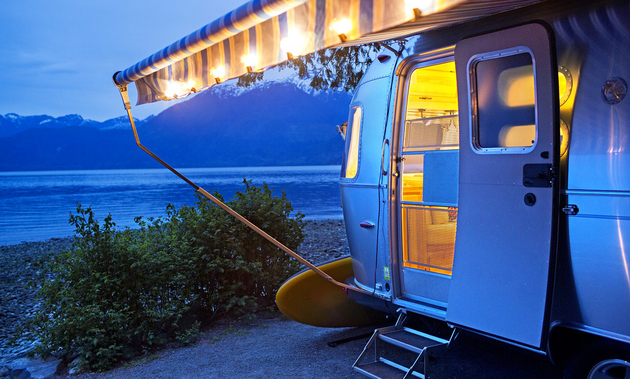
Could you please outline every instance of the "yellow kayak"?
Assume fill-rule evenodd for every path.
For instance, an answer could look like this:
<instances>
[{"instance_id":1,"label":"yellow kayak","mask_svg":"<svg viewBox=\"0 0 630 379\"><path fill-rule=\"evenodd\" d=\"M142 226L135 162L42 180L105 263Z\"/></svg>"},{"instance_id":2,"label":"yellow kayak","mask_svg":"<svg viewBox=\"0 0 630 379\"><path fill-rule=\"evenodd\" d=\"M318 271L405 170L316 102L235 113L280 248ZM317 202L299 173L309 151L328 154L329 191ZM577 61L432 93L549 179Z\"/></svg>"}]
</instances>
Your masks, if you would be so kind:
<instances>
[{"instance_id":1,"label":"yellow kayak","mask_svg":"<svg viewBox=\"0 0 630 379\"><path fill-rule=\"evenodd\" d=\"M348 327L374 325L384 320L384 314L359 304L349 299L342 288L331 283L311 270L307 270L293 276L282 285L276 295L276 303L281 312L292 320L305 324L322 327ZM348 278L353 276L352 261L350 257L345 257L322 265L318 267L339 282L344 282Z\"/></svg>"}]
</instances>

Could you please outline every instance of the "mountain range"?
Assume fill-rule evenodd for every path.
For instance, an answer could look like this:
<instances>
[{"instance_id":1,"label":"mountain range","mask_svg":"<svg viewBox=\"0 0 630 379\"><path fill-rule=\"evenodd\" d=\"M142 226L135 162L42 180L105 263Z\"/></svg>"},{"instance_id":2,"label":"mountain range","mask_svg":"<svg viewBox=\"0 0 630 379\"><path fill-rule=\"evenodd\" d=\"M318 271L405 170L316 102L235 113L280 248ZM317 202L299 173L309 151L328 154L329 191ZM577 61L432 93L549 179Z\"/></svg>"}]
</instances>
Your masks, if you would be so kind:
<instances>
[{"instance_id":1,"label":"mountain range","mask_svg":"<svg viewBox=\"0 0 630 379\"><path fill-rule=\"evenodd\" d=\"M174 167L221 167L340 164L344 144L334 127L347 119L351 95L344 92L314 92L292 82L263 82L263 84L244 89L234 85L216 86L144 120L135 120L141 143ZM75 114L56 118L48 115L22 116L10 113L0 117L0 171L152 168L161 166L137 147L128 118L124 116L100 122L85 119Z\"/></svg>"}]
</instances>

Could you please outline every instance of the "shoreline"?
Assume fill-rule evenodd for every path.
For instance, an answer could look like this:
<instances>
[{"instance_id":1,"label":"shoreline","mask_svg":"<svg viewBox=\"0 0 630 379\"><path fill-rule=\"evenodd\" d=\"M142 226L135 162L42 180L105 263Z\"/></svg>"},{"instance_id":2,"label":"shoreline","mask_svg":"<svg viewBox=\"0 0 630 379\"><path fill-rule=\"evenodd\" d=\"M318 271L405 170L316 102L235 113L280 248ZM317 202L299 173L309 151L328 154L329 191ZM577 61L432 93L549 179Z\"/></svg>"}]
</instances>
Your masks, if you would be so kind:
<instances>
[{"instance_id":1,"label":"shoreline","mask_svg":"<svg viewBox=\"0 0 630 379\"><path fill-rule=\"evenodd\" d=\"M23 241L16 243L0 245L0 254L4 250L9 250L17 248L24 245L37 244L43 245L44 244L49 244L64 243L66 240L71 242L74 238L74 236L66 236L64 237L53 237L45 239L34 241Z\"/></svg>"},{"instance_id":2,"label":"shoreline","mask_svg":"<svg viewBox=\"0 0 630 379\"><path fill-rule=\"evenodd\" d=\"M72 240L75 236L66 236L64 237L52 237L34 241L22 241L14 243L0 244L0 251L13 249L23 245L38 244L44 244L55 243L59 241Z\"/></svg>"},{"instance_id":3,"label":"shoreline","mask_svg":"<svg viewBox=\"0 0 630 379\"><path fill-rule=\"evenodd\" d=\"M0 246L0 266L3 270L0 274L0 377L3 377L3 368L14 360L26 356L33 346L28 334L17 336L17 329L21 320L31 315L35 308L36 289L29 288L29 283L41 269L38 261L47 255L57 253L71 248L74 236L59 238L53 238L36 242L22 242L18 244ZM319 264L350 254L343 220L331 219L327 220L309 220L304 228L305 237L298 250L305 258L315 264ZM9 346L8 342L13 338L17 338L17 346Z\"/></svg>"},{"instance_id":4,"label":"shoreline","mask_svg":"<svg viewBox=\"0 0 630 379\"><path fill-rule=\"evenodd\" d=\"M68 240L72 241L74 237L74 232L71 234L65 236L61 236L45 237L41 239L31 240L22 240L17 242L13 242L7 243L0 242L0 254L3 250L16 248L19 246L33 244L44 244L61 242L62 243ZM343 224L343 216L339 217L329 218L322 218L312 219L306 218L303 220L309 224L313 223L313 224L317 225L321 223L325 223L340 222ZM122 231L127 227L125 226L121 226L116 229ZM139 229L138 227L130 227L132 230Z\"/></svg>"},{"instance_id":5,"label":"shoreline","mask_svg":"<svg viewBox=\"0 0 630 379\"><path fill-rule=\"evenodd\" d=\"M334 255L339 252L349 254L344 223L343 219L319 219L317 220L303 220L307 223L304 228L305 237L298 250L302 254L316 257L324 253L330 253ZM61 237L56 237L35 241L23 241L13 244L0 245L0 267L8 268L7 264L10 257L15 253L19 255L42 255L48 252L54 252L66 250L71 248L75 235ZM329 233L338 239L330 238L325 241L320 240L325 236L316 236L320 233Z\"/></svg>"}]
</instances>

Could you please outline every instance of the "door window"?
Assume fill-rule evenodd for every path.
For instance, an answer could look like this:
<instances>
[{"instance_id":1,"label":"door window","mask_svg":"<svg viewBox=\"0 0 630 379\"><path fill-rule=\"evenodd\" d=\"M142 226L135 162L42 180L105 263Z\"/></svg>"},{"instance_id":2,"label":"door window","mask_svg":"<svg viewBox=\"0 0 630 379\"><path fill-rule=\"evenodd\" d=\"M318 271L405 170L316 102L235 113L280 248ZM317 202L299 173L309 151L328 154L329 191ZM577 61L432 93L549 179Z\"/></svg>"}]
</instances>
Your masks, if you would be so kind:
<instances>
[{"instance_id":1,"label":"door window","mask_svg":"<svg viewBox=\"0 0 630 379\"><path fill-rule=\"evenodd\" d=\"M472 141L473 147L479 152L517 152L530 151L536 142L537 134L536 130L535 91L533 63L531 54L526 52L489 59L472 61L474 87L475 93L473 106Z\"/></svg>"}]
</instances>

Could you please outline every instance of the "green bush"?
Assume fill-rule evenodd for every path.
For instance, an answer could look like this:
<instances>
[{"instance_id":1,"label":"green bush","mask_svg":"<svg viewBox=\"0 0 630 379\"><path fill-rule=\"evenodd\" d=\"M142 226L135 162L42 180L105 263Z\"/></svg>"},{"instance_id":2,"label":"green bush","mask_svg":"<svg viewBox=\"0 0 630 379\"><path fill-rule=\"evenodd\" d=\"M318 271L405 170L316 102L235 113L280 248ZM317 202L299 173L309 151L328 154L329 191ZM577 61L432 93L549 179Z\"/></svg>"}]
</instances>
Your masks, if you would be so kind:
<instances>
[{"instance_id":1,"label":"green bush","mask_svg":"<svg viewBox=\"0 0 630 379\"><path fill-rule=\"evenodd\" d=\"M41 277L39 292L40 307L29 324L39 341L37 353L78 356L81 367L93 370L103 370L122 360L127 359L170 341L190 342L201 324L225 315L253 312L273 305L276 291L283 281L299 269L299 265L283 252L206 199L199 197L196 207L185 206L177 210L169 204L164 218L143 220L136 218L139 228L117 231L110 214L101 226L90 208L85 209L78 205L76 215L70 214L70 222L76 229L74 248L54 256L47 263ZM292 207L284 192L277 198L268 186L257 187L244 180L245 192L238 192L227 204L291 249L296 249L303 238L303 214L291 217Z\"/></svg>"}]
</instances>

